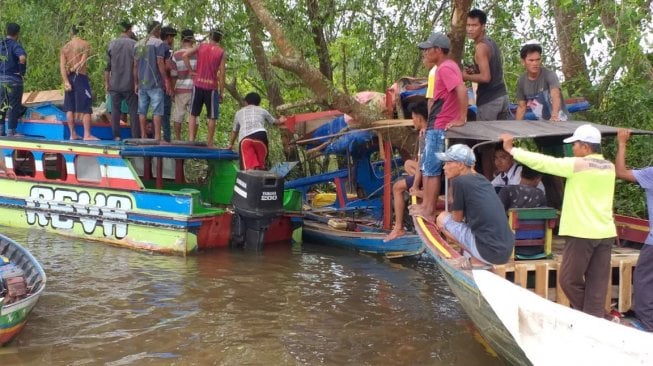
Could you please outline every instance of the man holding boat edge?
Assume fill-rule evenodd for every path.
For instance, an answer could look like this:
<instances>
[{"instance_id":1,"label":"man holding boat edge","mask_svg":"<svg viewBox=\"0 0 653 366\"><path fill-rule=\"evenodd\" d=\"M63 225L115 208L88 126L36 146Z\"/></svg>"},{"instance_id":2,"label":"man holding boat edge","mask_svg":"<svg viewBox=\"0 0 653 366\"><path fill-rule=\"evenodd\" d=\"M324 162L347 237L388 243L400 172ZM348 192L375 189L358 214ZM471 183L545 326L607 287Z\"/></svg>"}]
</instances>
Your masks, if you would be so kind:
<instances>
[{"instance_id":1,"label":"man holding boat edge","mask_svg":"<svg viewBox=\"0 0 653 366\"><path fill-rule=\"evenodd\" d=\"M571 137L562 141L572 144L573 157L557 158L513 147L513 136L504 133L500 136L505 150L513 156L515 160L538 171L566 178L564 197L560 218L559 235L567 237L560 272L560 286L570 301L571 307L601 318L605 316L605 301L610 273L611 249L616 237L616 229L613 217L613 204L615 181L615 166L601 155L601 132L589 123L578 127Z\"/></svg>"},{"instance_id":2,"label":"man holding boat edge","mask_svg":"<svg viewBox=\"0 0 653 366\"><path fill-rule=\"evenodd\" d=\"M652 227L640 251L633 278L634 284L634 304L633 308L642 330L653 333L653 229ZM617 138L618 147L615 161L617 177L624 180L638 184L645 190L649 220L649 227L653 222L653 167L650 166L642 169L628 169L626 165L626 152L627 142L630 137L630 130L619 128Z\"/></svg>"}]
</instances>

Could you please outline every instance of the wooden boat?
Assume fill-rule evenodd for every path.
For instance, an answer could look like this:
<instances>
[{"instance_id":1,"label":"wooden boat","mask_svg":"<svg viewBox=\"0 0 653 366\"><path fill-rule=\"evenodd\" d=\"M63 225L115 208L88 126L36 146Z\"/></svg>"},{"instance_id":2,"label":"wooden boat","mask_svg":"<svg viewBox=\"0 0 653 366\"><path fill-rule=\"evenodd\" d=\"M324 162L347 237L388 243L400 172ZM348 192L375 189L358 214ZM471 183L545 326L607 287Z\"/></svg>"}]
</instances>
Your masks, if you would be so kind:
<instances>
[{"instance_id":1,"label":"wooden boat","mask_svg":"<svg viewBox=\"0 0 653 366\"><path fill-rule=\"evenodd\" d=\"M302 214L303 224L303 239L318 244L345 247L368 253L378 254L393 258L416 255L423 251L423 245L418 236L413 233L388 241L384 241L391 228L391 185L403 163L401 157L392 157L393 147L402 146L407 136L412 135L412 122L391 120L378 122L366 129L348 129L344 123L344 118L340 116L343 120L338 127L332 128L328 125L319 125L300 138L299 144L311 144L309 148L320 149L319 155L334 155L346 161L346 167L328 172L287 181L285 185L286 189L295 189L301 192L306 204ZM316 185L335 183L335 192L332 201L325 205L311 206L308 201L309 193ZM291 128L296 128L298 122L310 122L317 119L334 116L323 111L318 114L295 115L289 118ZM322 126L322 135L315 133Z\"/></svg>"},{"instance_id":2,"label":"wooden boat","mask_svg":"<svg viewBox=\"0 0 653 366\"><path fill-rule=\"evenodd\" d=\"M426 252L434 258L449 286L482 335L496 352L509 363L515 365L546 365L569 364L608 365L620 364L637 365L651 364L653 353L648 347L653 341L653 335L603 319L593 317L567 307L568 301L556 283L548 283L559 267L560 255L554 252L552 259L525 261L512 261L504 265L488 268L474 269L460 253L460 248L444 239L434 225L414 217L416 231L425 243ZM544 121L523 122L489 121L469 123L462 127L450 130L447 134L447 140L475 141L478 146L496 142L499 135L504 132L512 134L518 138L536 137L545 142L560 144L561 139L572 134L579 122L564 122L552 123ZM614 303L620 312L629 311L632 294L632 270L638 255L636 251L618 248L613 250L612 259L613 274L618 277L618 281L612 282L606 301L608 308ZM648 231L648 226L643 226L641 221L615 216L619 234L627 233L627 238L635 240L644 237L641 232L635 232L637 228ZM616 135L616 128L596 125L604 136ZM635 133L652 133L640 130Z\"/></svg>"},{"instance_id":3,"label":"wooden boat","mask_svg":"<svg viewBox=\"0 0 653 366\"><path fill-rule=\"evenodd\" d=\"M228 246L232 241L232 222L243 215L233 210L232 199L237 175L250 173L237 171L238 154L230 150L209 148L196 144L174 144L159 145L155 140L129 140L71 141L65 139L66 124L56 118L52 120L22 120L17 130L26 135L20 138L0 137L0 178L0 225L24 228L37 228L65 235L103 241L122 246L155 252L185 255L205 249ZM293 228L289 217L280 215L283 196L283 185L279 185L282 191L268 197L279 203L278 209L269 213L267 223L257 219L261 230L266 230L265 244L287 243L291 238ZM248 189L251 199L257 193ZM40 131L38 136L31 135L30 131ZM265 180L271 177L258 177Z\"/></svg>"},{"instance_id":4,"label":"wooden boat","mask_svg":"<svg viewBox=\"0 0 653 366\"><path fill-rule=\"evenodd\" d=\"M5 257L13 264L22 270L25 280L27 289L27 293L25 297L12 301L7 297L2 297L2 293L0 293L0 346L10 342L24 328L28 316L44 290L46 285L46 275L42 267L36 259L24 248L12 240L5 236L0 234L0 255Z\"/></svg>"}]
</instances>

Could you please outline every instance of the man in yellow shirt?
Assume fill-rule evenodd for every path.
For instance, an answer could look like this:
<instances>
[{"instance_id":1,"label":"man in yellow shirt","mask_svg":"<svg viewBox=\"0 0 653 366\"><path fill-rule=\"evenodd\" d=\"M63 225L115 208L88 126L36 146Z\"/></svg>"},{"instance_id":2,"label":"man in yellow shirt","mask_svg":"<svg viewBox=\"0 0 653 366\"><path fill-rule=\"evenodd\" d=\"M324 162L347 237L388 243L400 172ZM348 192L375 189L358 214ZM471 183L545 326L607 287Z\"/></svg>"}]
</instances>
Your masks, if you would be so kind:
<instances>
[{"instance_id":1,"label":"man in yellow shirt","mask_svg":"<svg viewBox=\"0 0 653 366\"><path fill-rule=\"evenodd\" d=\"M613 201L615 181L615 166L601 155L601 132L596 128L588 123L577 128L572 136L562 141L572 144L573 157L557 158L513 147L513 136L506 134L501 135L504 149L512 155L515 160L538 171L566 178L564 197L560 218L559 235L567 237L560 272L560 285L573 308L598 317L605 317L604 305L610 273L611 248L616 239L616 230L613 218Z\"/></svg>"}]
</instances>

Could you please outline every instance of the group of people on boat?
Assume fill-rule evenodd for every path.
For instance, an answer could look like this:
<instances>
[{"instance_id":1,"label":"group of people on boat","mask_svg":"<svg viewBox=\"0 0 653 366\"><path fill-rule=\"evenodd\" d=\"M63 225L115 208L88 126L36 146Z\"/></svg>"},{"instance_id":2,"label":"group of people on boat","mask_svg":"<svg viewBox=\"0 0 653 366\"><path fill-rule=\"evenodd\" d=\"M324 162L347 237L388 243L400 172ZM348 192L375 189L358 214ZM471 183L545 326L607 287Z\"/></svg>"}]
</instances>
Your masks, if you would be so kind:
<instances>
[{"instance_id":1,"label":"group of people on boat","mask_svg":"<svg viewBox=\"0 0 653 366\"><path fill-rule=\"evenodd\" d=\"M132 137L171 141L171 120L174 124L174 138L180 141L182 123L188 117L188 137L193 142L197 135L197 119L205 106L208 119L207 145L212 148L220 103L224 95L226 53L220 43L224 33L218 29L210 30L205 41L197 45L194 32L190 29L181 30L180 49L173 50L177 30L171 26L163 26L157 21L152 21L146 26L147 36L137 41L131 21L124 21L119 24L121 32L118 38L111 41L107 47L104 83L114 140L121 140L121 120L129 119ZM98 140L91 132L92 93L87 70L87 63L91 53L89 42L82 38L84 24L72 26L70 33L71 38L60 50L60 72L64 87L64 107L71 139ZM0 44L2 55L0 59L0 100L3 122L8 116L6 132L4 123L0 127L0 135L17 136L17 122L22 112L23 79L25 75L27 54L19 42L20 26L15 23L7 23L6 36ZM248 169L265 169L265 158L267 154L267 139L265 123L282 123L259 106L261 98L257 93L250 93L245 98L246 106L236 114L229 148L232 148L236 135L241 143L241 167ZM83 136L78 135L75 126L75 119L81 119L83 126ZM147 115L151 111L152 123L148 123Z\"/></svg>"},{"instance_id":2,"label":"group of people on boat","mask_svg":"<svg viewBox=\"0 0 653 366\"><path fill-rule=\"evenodd\" d=\"M447 129L465 124L468 104L465 81L478 82L476 120L506 120L509 114L506 88L503 78L501 55L496 44L485 35L486 14L476 8L467 14L467 35L475 41L474 67L462 69L448 57L451 42L444 33L434 33L418 46L422 51L424 64L431 68L426 93L428 112L424 117L421 105L409 105L416 127L425 116L424 139L419 159L419 168L412 183L411 193L415 194L421 184L421 202L408 207L410 214L435 224L445 236L458 242L472 262L481 265L503 264L509 260L514 249L515 237L509 226L505 209L517 206L536 207L545 204L544 189L540 181L541 173L567 178L558 231L566 240L560 272L560 286L574 308L598 317L606 316L604 307L611 271L611 250L617 235L613 214L613 197L616 177L636 182L646 190L649 215L653 209L653 168L627 170L625 163L625 150L629 135L628 130L620 130L618 136L619 149L616 165L605 159L601 151L601 132L590 124L580 126L563 143L569 143L574 157L556 158L513 146L513 136L505 134L500 137L503 142L494 153L494 160L498 173L492 182L475 170L476 157L470 146L456 143L445 151L444 143ZM519 102L516 118L521 120L528 105L542 120L559 121L567 118L558 80L555 74L541 67L542 46L528 41L519 52L526 70L516 86ZM653 237L649 234L638 261L634 276L634 310L642 329L653 332L653 261L652 257ZM435 212L442 172L451 183L450 211ZM386 239L390 240L403 234L403 223L397 219L394 229ZM404 183L395 191L403 192L408 184Z\"/></svg>"}]
</instances>

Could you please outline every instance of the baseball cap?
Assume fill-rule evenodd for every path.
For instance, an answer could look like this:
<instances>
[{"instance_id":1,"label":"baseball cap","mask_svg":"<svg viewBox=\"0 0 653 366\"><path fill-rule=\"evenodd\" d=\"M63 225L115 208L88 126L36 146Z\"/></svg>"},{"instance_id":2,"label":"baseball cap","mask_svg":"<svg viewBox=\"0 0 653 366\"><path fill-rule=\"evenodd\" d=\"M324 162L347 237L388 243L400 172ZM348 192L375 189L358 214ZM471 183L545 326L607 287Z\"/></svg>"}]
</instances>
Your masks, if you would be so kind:
<instances>
[{"instance_id":1,"label":"baseball cap","mask_svg":"<svg viewBox=\"0 0 653 366\"><path fill-rule=\"evenodd\" d=\"M574 132L572 136L563 140L564 143L572 143L578 141L589 143L600 144L601 142L601 132L595 127L590 124L585 124L578 127Z\"/></svg>"},{"instance_id":2,"label":"baseball cap","mask_svg":"<svg viewBox=\"0 0 653 366\"><path fill-rule=\"evenodd\" d=\"M445 49L450 49L450 41L448 37L444 34L439 32L433 32L426 41L419 43L418 46L421 49L436 48L434 47Z\"/></svg>"},{"instance_id":3,"label":"baseball cap","mask_svg":"<svg viewBox=\"0 0 653 366\"><path fill-rule=\"evenodd\" d=\"M188 29L184 29L183 31L182 29L181 36L182 40L185 40L194 41L194 33L192 30Z\"/></svg>"},{"instance_id":4,"label":"baseball cap","mask_svg":"<svg viewBox=\"0 0 653 366\"><path fill-rule=\"evenodd\" d=\"M447 151L443 153L436 153L436 157L441 161L446 162L461 162L470 167L475 164L476 160L474 153L470 147L466 145L462 144L456 144L448 148Z\"/></svg>"}]
</instances>

